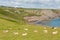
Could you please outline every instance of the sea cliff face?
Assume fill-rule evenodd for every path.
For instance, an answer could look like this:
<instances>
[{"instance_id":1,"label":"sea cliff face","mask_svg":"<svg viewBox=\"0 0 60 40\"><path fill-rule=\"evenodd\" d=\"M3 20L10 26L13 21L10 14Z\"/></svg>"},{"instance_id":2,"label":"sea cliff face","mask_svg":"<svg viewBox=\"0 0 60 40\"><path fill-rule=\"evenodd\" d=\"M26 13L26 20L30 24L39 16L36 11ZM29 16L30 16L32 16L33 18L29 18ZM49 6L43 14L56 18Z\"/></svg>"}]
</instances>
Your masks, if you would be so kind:
<instances>
[{"instance_id":1,"label":"sea cliff face","mask_svg":"<svg viewBox=\"0 0 60 40\"><path fill-rule=\"evenodd\" d=\"M35 9L35 13L34 11L32 12L37 14L41 16L27 16L23 18L29 22L38 21L36 20L41 21L45 21L49 20L60 17L60 12L56 12L55 10L55 12L51 10L46 10L48 9L44 10L40 10L39 14L37 10L37 13ZM30 12L31 12L31 11L30 10Z\"/></svg>"}]
</instances>

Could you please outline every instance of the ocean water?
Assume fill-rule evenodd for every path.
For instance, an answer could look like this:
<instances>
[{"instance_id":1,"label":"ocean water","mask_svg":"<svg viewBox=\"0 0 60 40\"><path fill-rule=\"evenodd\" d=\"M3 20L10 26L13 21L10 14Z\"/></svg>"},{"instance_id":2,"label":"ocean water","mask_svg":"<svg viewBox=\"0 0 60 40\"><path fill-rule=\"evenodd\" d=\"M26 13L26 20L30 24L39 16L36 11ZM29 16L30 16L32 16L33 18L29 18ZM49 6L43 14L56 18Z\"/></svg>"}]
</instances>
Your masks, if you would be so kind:
<instances>
[{"instance_id":1,"label":"ocean water","mask_svg":"<svg viewBox=\"0 0 60 40\"><path fill-rule=\"evenodd\" d=\"M41 24L47 26L56 27L60 27L60 18L57 18L55 19L44 22L37 21L34 23L38 24Z\"/></svg>"}]
</instances>

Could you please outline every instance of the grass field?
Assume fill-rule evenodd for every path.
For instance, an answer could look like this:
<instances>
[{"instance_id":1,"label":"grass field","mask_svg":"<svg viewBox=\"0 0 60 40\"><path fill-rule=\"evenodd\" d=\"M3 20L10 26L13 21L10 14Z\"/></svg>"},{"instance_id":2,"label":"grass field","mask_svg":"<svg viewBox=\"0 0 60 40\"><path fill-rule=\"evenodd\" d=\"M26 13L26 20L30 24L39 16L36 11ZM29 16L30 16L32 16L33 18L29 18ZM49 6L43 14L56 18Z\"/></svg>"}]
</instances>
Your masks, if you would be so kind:
<instances>
[{"instance_id":1,"label":"grass field","mask_svg":"<svg viewBox=\"0 0 60 40\"><path fill-rule=\"evenodd\" d=\"M0 40L60 40L60 28L57 28L57 29L53 29L49 27L39 26L39 25L31 25L31 24L28 24L24 22L24 20L22 19L23 16L25 16L24 12L21 11L21 13L23 13L23 14L20 14L20 15L19 14L11 14L11 13L9 14L7 12L4 11L0 8ZM57 31L57 34L53 34L53 32ZM20 19L15 17L20 17ZM3 9L5 9L4 7ZM14 15L13 17L12 15ZM14 20L12 20L13 18ZM20 22L19 24L18 22ZM16 15L19 15L19 16ZM4 14L4 13L6 13ZM13 12L14 13L14 12ZM2 13L3 13L3 14ZM9 16L10 15L10 16ZM11 19L11 20L10 19ZM18 20L17 19L18 19ZM17 22L16 22L17 21Z\"/></svg>"},{"instance_id":2,"label":"grass field","mask_svg":"<svg viewBox=\"0 0 60 40\"><path fill-rule=\"evenodd\" d=\"M39 26L35 25L37 26L33 25L25 24L20 24L22 25L12 22L2 19L0 19L0 40L60 40L60 28L58 28L55 30L48 27L46 27L46 29L43 28L45 27L41 26ZM58 31L58 34L52 34L53 31ZM48 30L48 32L46 33L43 31L46 30ZM23 34L26 33L28 34L24 36ZM38 32L33 32L36 30ZM26 30L27 29L29 30ZM14 32L15 32L15 33L14 34ZM18 34L15 34L16 33Z\"/></svg>"}]
</instances>

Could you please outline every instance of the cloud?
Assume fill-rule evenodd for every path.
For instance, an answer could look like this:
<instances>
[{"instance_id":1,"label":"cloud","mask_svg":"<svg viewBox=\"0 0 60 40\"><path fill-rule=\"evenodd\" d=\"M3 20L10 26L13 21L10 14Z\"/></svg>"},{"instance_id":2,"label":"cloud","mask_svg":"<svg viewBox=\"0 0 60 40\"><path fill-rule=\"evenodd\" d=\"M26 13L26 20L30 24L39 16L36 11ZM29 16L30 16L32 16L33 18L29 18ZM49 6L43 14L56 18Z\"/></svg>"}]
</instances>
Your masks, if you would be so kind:
<instances>
[{"instance_id":1,"label":"cloud","mask_svg":"<svg viewBox=\"0 0 60 40\"><path fill-rule=\"evenodd\" d=\"M50 0L13 0L16 2L48 2L52 0Z\"/></svg>"},{"instance_id":2,"label":"cloud","mask_svg":"<svg viewBox=\"0 0 60 40\"><path fill-rule=\"evenodd\" d=\"M26 7L31 8L60 8L60 0L0 0L0 5L13 6L17 7L15 6L24 7L28 8Z\"/></svg>"}]
</instances>

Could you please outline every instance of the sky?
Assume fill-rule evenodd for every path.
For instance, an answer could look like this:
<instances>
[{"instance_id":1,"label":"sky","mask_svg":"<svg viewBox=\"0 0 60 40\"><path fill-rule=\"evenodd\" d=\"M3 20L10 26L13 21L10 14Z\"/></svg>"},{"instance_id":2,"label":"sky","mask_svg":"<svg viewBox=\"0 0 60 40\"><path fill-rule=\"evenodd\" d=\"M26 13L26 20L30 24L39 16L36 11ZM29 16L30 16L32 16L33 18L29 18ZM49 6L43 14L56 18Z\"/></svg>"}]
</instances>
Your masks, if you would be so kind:
<instances>
[{"instance_id":1,"label":"sky","mask_svg":"<svg viewBox=\"0 0 60 40\"><path fill-rule=\"evenodd\" d=\"M54 8L59 9L60 7L60 0L0 0L0 5L7 6L17 7L30 8L49 8L47 9L51 8Z\"/></svg>"}]
</instances>

